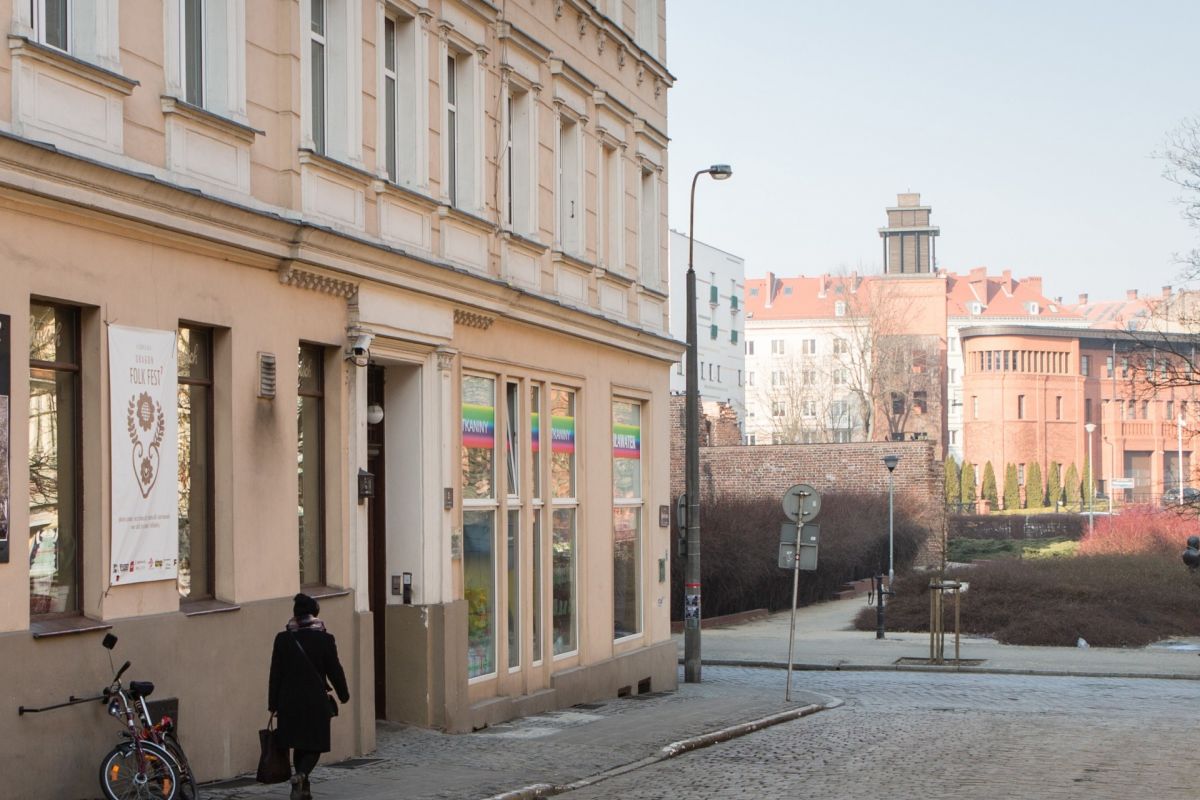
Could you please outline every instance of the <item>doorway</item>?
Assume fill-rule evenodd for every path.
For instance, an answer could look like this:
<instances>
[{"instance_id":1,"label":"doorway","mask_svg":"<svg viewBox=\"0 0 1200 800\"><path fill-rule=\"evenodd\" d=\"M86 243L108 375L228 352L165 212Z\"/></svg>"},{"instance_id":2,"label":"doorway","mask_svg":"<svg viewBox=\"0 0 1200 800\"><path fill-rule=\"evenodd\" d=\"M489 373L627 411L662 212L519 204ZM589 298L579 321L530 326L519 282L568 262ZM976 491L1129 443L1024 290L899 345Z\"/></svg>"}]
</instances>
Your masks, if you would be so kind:
<instances>
[{"instance_id":1,"label":"doorway","mask_svg":"<svg viewBox=\"0 0 1200 800\"><path fill-rule=\"evenodd\" d=\"M374 655L375 707L376 718L386 718L386 623L385 613L387 601L386 574L387 570L386 547L386 497L385 418L375 423L367 425L367 470L374 476L375 496L369 500L367 519L368 557L368 600L373 622ZM368 366L367 385L367 407L384 407L384 391L385 369L372 363Z\"/></svg>"}]
</instances>

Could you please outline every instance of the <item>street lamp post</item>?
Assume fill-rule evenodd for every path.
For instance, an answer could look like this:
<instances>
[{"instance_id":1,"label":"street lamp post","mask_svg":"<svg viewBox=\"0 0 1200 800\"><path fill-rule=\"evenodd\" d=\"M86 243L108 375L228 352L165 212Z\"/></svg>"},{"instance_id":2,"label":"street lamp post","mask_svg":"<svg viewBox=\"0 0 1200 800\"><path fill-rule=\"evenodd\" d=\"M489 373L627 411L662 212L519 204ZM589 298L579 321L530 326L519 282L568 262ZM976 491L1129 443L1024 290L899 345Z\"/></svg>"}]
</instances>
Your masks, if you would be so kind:
<instances>
[{"instance_id":1,"label":"street lamp post","mask_svg":"<svg viewBox=\"0 0 1200 800\"><path fill-rule=\"evenodd\" d=\"M1177 468L1179 491L1179 502L1182 507L1184 504L1184 477L1182 457L1183 421L1183 414L1177 415Z\"/></svg>"},{"instance_id":2,"label":"street lamp post","mask_svg":"<svg viewBox=\"0 0 1200 800\"><path fill-rule=\"evenodd\" d=\"M688 266L686 276L686 402L685 406L686 428L685 490L686 494L686 538L687 546L684 599L685 683L698 683L701 679L701 587L699 509L700 505L699 452L698 430L699 420L698 359L696 279L693 260L695 192L698 178L706 173L716 180L725 180L733 174L728 164L717 164L695 173L690 190Z\"/></svg>"},{"instance_id":3,"label":"street lamp post","mask_svg":"<svg viewBox=\"0 0 1200 800\"><path fill-rule=\"evenodd\" d=\"M885 639L885 597L893 596L894 570L894 515L893 511L894 483L893 472L901 457L895 455L888 455L883 458L883 462L888 469L889 509L888 543L889 547L888 576L887 590L884 589L882 576L877 574L875 580L876 608L876 639Z\"/></svg>"},{"instance_id":4,"label":"street lamp post","mask_svg":"<svg viewBox=\"0 0 1200 800\"><path fill-rule=\"evenodd\" d=\"M1087 469L1089 484L1087 488L1088 494L1089 534L1094 531L1094 493L1095 477L1093 473L1094 469L1092 458L1092 435L1096 428L1094 423L1089 422L1085 424L1085 430L1088 436L1087 447Z\"/></svg>"}]
</instances>

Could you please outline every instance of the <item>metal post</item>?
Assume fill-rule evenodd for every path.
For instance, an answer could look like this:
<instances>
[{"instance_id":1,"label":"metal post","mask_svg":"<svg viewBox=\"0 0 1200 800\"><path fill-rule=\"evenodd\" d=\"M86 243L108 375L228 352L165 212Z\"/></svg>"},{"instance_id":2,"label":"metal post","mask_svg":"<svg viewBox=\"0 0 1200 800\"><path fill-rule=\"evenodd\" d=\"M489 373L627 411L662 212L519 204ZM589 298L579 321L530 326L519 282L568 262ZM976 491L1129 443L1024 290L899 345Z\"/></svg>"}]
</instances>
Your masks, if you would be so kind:
<instances>
[{"instance_id":1,"label":"metal post","mask_svg":"<svg viewBox=\"0 0 1200 800\"><path fill-rule=\"evenodd\" d=\"M699 450L699 413L696 279L693 260L695 191L698 178L705 173L717 180L723 180L733 175L729 165L717 164L696 173L693 178L690 195L688 266L686 277L686 340L687 344L686 365L686 402L685 406L686 426L686 473L685 478L687 511L686 528L687 552L685 568L684 603L685 683L698 683L701 679L701 584L699 511L700 507Z\"/></svg>"},{"instance_id":2,"label":"metal post","mask_svg":"<svg viewBox=\"0 0 1200 800\"><path fill-rule=\"evenodd\" d=\"M800 548L799 534L797 538L796 553L793 566L793 593L791 615L791 622L789 638L787 673L787 680L785 692L785 701L790 701L790 684L792 671L795 622L798 594L798 583Z\"/></svg>"},{"instance_id":3,"label":"metal post","mask_svg":"<svg viewBox=\"0 0 1200 800\"><path fill-rule=\"evenodd\" d=\"M701 609L699 605L701 590L699 510L698 375L696 278L693 261L694 202L696 182L704 171L700 171L693 177L690 202L688 267L686 275L686 337L687 349L685 414L686 418L686 464L685 489L687 501L687 552L685 570L685 683L698 683L701 679ZM694 594L696 605L695 614L689 615L688 606Z\"/></svg>"},{"instance_id":4,"label":"metal post","mask_svg":"<svg viewBox=\"0 0 1200 800\"><path fill-rule=\"evenodd\" d=\"M1185 503L1184 498L1184 475L1182 457L1183 416L1180 413L1177 418L1177 432L1178 436L1177 453L1177 467L1179 490L1179 502L1182 507Z\"/></svg>"},{"instance_id":5,"label":"metal post","mask_svg":"<svg viewBox=\"0 0 1200 800\"><path fill-rule=\"evenodd\" d=\"M876 639L885 639L885 622L884 607L883 578L882 574L878 573L874 577L877 620Z\"/></svg>"},{"instance_id":6,"label":"metal post","mask_svg":"<svg viewBox=\"0 0 1200 800\"><path fill-rule=\"evenodd\" d=\"M888 589L890 592L893 588L894 582L894 510L893 506L894 484L894 475L891 467L888 474L889 476L889 556Z\"/></svg>"},{"instance_id":7,"label":"metal post","mask_svg":"<svg viewBox=\"0 0 1200 800\"><path fill-rule=\"evenodd\" d=\"M1094 463L1092 459L1092 441L1095 428L1095 424L1090 422L1084 425L1088 439L1087 446L1087 470L1089 481L1087 488L1088 496L1089 534L1094 533L1094 490L1095 484L1094 467Z\"/></svg>"}]
</instances>

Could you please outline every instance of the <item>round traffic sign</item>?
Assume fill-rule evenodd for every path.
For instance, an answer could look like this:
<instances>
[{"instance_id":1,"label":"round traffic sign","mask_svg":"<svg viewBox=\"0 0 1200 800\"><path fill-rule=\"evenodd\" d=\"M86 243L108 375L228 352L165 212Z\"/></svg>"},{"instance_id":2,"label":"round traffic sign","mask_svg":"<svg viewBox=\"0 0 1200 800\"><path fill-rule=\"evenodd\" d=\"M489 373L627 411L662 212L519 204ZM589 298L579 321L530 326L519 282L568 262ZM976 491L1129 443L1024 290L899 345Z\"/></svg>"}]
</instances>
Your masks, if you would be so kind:
<instances>
[{"instance_id":1,"label":"round traffic sign","mask_svg":"<svg viewBox=\"0 0 1200 800\"><path fill-rule=\"evenodd\" d=\"M813 520L819 512L821 505L821 496L812 486L805 484L798 484L789 488L784 494L782 503L785 515L794 522L800 522L802 514L804 523Z\"/></svg>"}]
</instances>

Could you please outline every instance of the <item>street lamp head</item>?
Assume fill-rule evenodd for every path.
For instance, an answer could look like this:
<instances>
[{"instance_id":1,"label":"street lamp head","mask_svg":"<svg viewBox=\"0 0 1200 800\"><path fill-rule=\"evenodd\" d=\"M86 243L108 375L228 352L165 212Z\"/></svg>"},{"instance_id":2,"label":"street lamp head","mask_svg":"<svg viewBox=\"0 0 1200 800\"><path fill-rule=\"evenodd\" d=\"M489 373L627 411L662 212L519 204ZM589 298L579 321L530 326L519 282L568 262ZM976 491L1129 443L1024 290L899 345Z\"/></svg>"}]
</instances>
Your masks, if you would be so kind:
<instances>
[{"instance_id":1,"label":"street lamp head","mask_svg":"<svg viewBox=\"0 0 1200 800\"><path fill-rule=\"evenodd\" d=\"M893 472L897 465L901 457L897 455L888 455L882 459L889 472Z\"/></svg>"},{"instance_id":2,"label":"street lamp head","mask_svg":"<svg viewBox=\"0 0 1200 800\"><path fill-rule=\"evenodd\" d=\"M725 180L732 176L733 172L731 166L727 164L714 164L706 171L716 180Z\"/></svg>"},{"instance_id":3,"label":"street lamp head","mask_svg":"<svg viewBox=\"0 0 1200 800\"><path fill-rule=\"evenodd\" d=\"M1086 423L1084 427L1086 432L1089 434L1093 433L1096 428L1095 423L1089 423Z\"/></svg>"}]
</instances>

